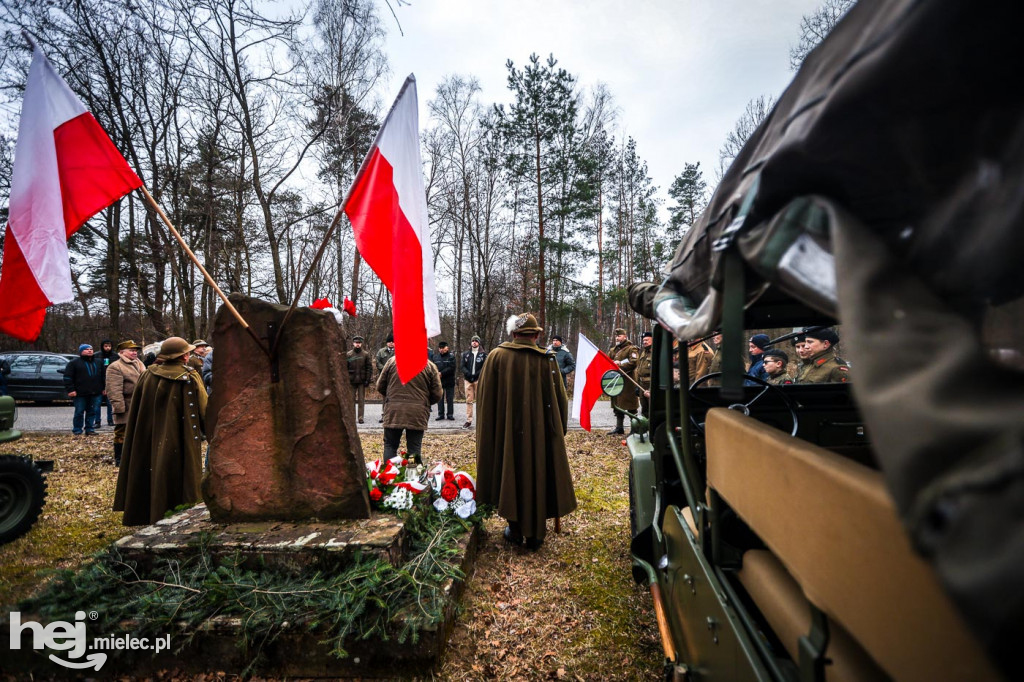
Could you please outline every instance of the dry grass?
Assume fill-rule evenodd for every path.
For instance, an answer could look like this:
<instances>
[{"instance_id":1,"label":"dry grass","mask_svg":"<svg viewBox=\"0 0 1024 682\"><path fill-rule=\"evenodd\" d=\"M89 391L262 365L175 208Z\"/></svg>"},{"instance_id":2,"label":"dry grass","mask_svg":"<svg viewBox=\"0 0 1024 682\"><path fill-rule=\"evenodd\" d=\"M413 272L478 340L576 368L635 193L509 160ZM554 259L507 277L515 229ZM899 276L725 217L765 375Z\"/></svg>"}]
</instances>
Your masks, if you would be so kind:
<instances>
[{"instance_id":1,"label":"dry grass","mask_svg":"<svg viewBox=\"0 0 1024 682\"><path fill-rule=\"evenodd\" d=\"M567 443L580 508L561 522L562 533L550 532L543 547L536 554L508 545L500 536L505 523L498 518L491 519L463 600L463 608L451 637L447 655L434 677L439 680L524 679L611 680L658 679L661 656L650 598L645 589L635 585L630 577L628 503L626 477L628 454L617 438L571 431ZM127 532L119 523L119 515L109 511L117 472L110 462L111 436L106 434L89 439L60 435L29 435L21 441L0 446L0 454L18 452L56 461L49 479L49 498L41 521L27 536L0 549L0 606L9 607L42 584L49 569L73 567ZM425 462L439 461L475 473L474 438L469 434L428 434L424 443ZM364 434L363 444L367 460L380 456L383 442L378 434ZM222 673L202 676L204 680L224 679Z\"/></svg>"}]
</instances>

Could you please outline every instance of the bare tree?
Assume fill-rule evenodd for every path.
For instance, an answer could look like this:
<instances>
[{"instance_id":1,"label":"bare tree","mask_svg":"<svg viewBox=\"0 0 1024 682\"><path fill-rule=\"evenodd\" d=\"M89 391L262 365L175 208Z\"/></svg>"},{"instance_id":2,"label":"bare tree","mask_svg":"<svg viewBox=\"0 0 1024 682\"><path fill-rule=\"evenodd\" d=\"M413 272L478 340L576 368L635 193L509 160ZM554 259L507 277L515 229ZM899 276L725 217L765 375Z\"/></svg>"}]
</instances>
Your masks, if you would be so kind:
<instances>
[{"instance_id":1,"label":"bare tree","mask_svg":"<svg viewBox=\"0 0 1024 682\"><path fill-rule=\"evenodd\" d=\"M733 130L729 132L719 152L718 181L722 179L729 166L738 155L748 140L775 105L775 101L772 96L761 95L747 102L743 113L735 124Z\"/></svg>"},{"instance_id":2,"label":"bare tree","mask_svg":"<svg viewBox=\"0 0 1024 682\"><path fill-rule=\"evenodd\" d=\"M854 4L857 0L825 0L821 6L812 13L802 17L800 24L800 36L797 45L790 48L790 66L793 71L798 70L806 57L834 28Z\"/></svg>"}]
</instances>

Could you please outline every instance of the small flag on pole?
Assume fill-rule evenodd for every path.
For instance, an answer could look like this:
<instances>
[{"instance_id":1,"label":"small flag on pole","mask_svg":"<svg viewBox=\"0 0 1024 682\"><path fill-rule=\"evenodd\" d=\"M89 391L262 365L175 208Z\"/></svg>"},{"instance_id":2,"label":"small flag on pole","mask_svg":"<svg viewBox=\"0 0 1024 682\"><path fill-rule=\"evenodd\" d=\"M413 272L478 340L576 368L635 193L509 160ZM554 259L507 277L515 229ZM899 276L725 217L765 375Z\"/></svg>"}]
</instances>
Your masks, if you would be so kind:
<instances>
[{"instance_id":1,"label":"small flag on pole","mask_svg":"<svg viewBox=\"0 0 1024 682\"><path fill-rule=\"evenodd\" d=\"M402 382L407 383L426 366L428 338L440 334L429 227L419 142L417 96L415 79L411 74L405 82L354 182L344 209L353 226L357 248L362 256L392 294L397 371Z\"/></svg>"},{"instance_id":2,"label":"small flag on pole","mask_svg":"<svg viewBox=\"0 0 1024 682\"><path fill-rule=\"evenodd\" d=\"M580 332L577 353L577 359L572 414L573 418L577 419L585 430L590 431L591 427L590 415L592 410L602 393L601 377L609 370L618 370L618 366L608 355L599 349Z\"/></svg>"},{"instance_id":3,"label":"small flag on pole","mask_svg":"<svg viewBox=\"0 0 1024 682\"><path fill-rule=\"evenodd\" d=\"M24 341L35 341L41 331L47 306L74 300L67 240L92 216L143 184L93 116L54 69L37 45L26 35L34 50L22 107L11 184L9 214L0 284L0 332Z\"/></svg>"}]
</instances>

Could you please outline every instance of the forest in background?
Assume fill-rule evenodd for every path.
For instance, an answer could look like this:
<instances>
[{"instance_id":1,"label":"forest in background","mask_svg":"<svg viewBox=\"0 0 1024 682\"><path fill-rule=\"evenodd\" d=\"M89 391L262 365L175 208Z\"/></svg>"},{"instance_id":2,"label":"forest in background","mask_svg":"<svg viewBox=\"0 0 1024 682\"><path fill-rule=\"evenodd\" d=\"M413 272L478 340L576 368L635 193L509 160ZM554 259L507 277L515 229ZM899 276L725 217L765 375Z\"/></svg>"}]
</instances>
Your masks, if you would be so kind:
<instances>
[{"instance_id":1,"label":"forest in background","mask_svg":"<svg viewBox=\"0 0 1024 682\"><path fill-rule=\"evenodd\" d=\"M324 296L339 305L345 296L355 301L360 314L347 327L377 348L391 328L390 296L355 251L351 229L345 220L315 268L312 259L382 120L393 93L383 93L388 68L383 38L393 28L392 5L374 0L315 0L304 13L286 14L277 5L246 0L53 0L5 0L0 8L0 85L5 113L15 120L31 55L19 32L26 27L110 136L223 290L289 304L305 274L312 269L300 306ZM658 279L682 233L700 216L711 190L699 164L685 163L669 189L668 220L662 220L658 193L635 141L624 135L613 95L606 87L581 88L578 76L550 54L507 63L509 102L481 102L479 84L471 74L454 75L437 84L419 83L420 98L428 103L429 118L421 123L421 142L443 337L460 350L478 333L489 347L504 340L504 319L525 309L534 312L547 333L573 338L581 330L601 345L619 325L637 337L646 323L628 308L625 289L631 282ZM133 193L89 221L69 242L76 301L51 307L37 349L65 351L85 340L132 338L146 342L172 335L208 338L219 300L153 212ZM794 69L853 1L829 0L800 26L801 42L793 50ZM773 105L771 96L753 98L722 146L718 177ZM5 223L16 132L0 130L0 219ZM28 347L5 337L3 348Z\"/></svg>"}]
</instances>

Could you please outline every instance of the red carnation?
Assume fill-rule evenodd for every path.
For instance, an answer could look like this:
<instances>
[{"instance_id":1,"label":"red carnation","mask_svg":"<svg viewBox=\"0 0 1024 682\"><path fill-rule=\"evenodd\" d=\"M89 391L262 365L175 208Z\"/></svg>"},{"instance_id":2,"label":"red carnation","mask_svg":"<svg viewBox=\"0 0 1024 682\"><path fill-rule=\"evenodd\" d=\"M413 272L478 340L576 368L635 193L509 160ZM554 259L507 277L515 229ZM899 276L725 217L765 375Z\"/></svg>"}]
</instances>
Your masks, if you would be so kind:
<instances>
[{"instance_id":1,"label":"red carnation","mask_svg":"<svg viewBox=\"0 0 1024 682\"><path fill-rule=\"evenodd\" d=\"M459 492L458 488L453 483L445 483L442 488L440 494L445 501L450 502L454 500L458 496Z\"/></svg>"},{"instance_id":2,"label":"red carnation","mask_svg":"<svg viewBox=\"0 0 1024 682\"><path fill-rule=\"evenodd\" d=\"M401 462L403 466L407 466L409 463L410 462L406 459L402 459L402 462Z\"/></svg>"},{"instance_id":3,"label":"red carnation","mask_svg":"<svg viewBox=\"0 0 1024 682\"><path fill-rule=\"evenodd\" d=\"M371 500L375 502L380 501L383 495L380 489L375 487L370 491L369 495Z\"/></svg>"},{"instance_id":4,"label":"red carnation","mask_svg":"<svg viewBox=\"0 0 1024 682\"><path fill-rule=\"evenodd\" d=\"M454 473L450 470L445 470L443 475L443 479L445 483L451 483L454 479Z\"/></svg>"}]
</instances>

